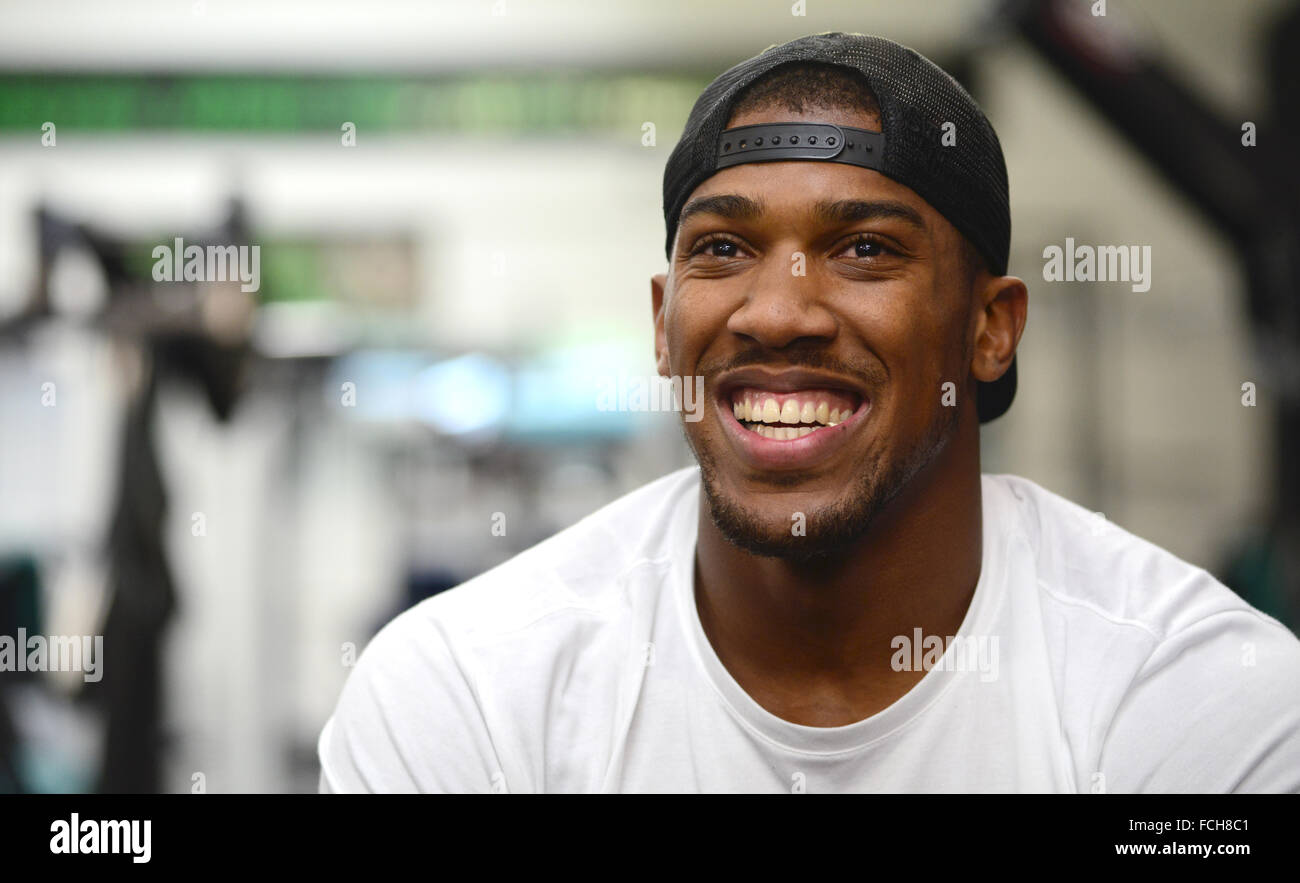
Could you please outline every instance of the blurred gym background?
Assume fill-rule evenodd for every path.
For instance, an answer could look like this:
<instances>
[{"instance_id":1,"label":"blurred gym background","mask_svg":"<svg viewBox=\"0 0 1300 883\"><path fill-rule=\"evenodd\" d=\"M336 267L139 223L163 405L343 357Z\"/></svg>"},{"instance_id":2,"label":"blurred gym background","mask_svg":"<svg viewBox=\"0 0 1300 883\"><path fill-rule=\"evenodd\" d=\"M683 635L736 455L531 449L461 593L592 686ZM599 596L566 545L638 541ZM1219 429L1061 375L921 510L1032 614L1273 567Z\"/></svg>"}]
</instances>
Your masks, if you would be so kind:
<instances>
[{"instance_id":1,"label":"blurred gym background","mask_svg":"<svg viewBox=\"0 0 1300 883\"><path fill-rule=\"evenodd\" d=\"M599 411L593 378L654 375L648 276L664 269L660 176L695 96L718 72L774 43L826 29L879 33L918 48L960 78L987 109L1007 151L1013 211L1012 272L1028 280L1032 302L1015 406L985 431L985 470L1023 474L1215 573L1259 608L1297 627L1298 340L1296 130L1298 5L1286 0L1111 0L1097 17L1093 0L926 0L580 2L576 0L71 2L0 3L0 634L105 635L104 679L88 684L78 672L0 672L0 791L312 791L317 783L315 740L357 652L390 616L513 555L630 489L691 461L674 414ZM1152 246L1152 288L1043 281L1043 248L1065 241ZM154 282L152 248L175 241L259 245L261 284Z\"/></svg>"}]
</instances>

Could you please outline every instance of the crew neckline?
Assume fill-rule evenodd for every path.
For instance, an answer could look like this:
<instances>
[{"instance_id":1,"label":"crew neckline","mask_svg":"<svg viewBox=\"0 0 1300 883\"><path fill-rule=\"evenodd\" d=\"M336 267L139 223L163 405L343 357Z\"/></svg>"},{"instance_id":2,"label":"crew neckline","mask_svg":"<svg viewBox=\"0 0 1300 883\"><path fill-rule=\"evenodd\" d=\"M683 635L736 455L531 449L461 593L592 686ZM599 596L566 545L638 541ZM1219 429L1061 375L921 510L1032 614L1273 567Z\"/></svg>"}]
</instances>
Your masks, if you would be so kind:
<instances>
[{"instance_id":1,"label":"crew neckline","mask_svg":"<svg viewBox=\"0 0 1300 883\"><path fill-rule=\"evenodd\" d=\"M923 713L960 679L942 669L960 641L950 641L940 662L900 698L887 707L862 720L842 726L816 727L792 723L770 712L751 697L724 666L702 628L696 605L694 567L698 530L700 483L698 471L678 504L672 532L673 583L680 620L697 663L725 706L742 724L762 738L789 751L808 754L835 754L859 750L892 734ZM981 480L982 514L982 555L980 575L968 609L956 634L957 638L989 633L988 623L1005 586L1006 541L1011 531L998 529L1000 487L985 474Z\"/></svg>"}]
</instances>

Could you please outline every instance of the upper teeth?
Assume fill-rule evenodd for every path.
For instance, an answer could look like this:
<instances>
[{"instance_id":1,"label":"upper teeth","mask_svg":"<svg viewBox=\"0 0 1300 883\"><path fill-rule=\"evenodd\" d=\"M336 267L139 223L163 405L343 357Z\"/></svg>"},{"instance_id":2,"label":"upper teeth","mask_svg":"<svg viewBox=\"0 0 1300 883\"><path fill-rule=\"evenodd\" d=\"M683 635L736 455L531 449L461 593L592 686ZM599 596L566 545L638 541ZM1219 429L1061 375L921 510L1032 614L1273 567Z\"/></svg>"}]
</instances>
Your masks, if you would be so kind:
<instances>
[{"instance_id":1,"label":"upper teeth","mask_svg":"<svg viewBox=\"0 0 1300 883\"><path fill-rule=\"evenodd\" d=\"M832 408L827 401L802 400L802 404L792 398L779 405L774 397L745 397L733 403L734 416L739 420L768 424L803 424L818 423L832 427L852 414L852 408Z\"/></svg>"}]
</instances>

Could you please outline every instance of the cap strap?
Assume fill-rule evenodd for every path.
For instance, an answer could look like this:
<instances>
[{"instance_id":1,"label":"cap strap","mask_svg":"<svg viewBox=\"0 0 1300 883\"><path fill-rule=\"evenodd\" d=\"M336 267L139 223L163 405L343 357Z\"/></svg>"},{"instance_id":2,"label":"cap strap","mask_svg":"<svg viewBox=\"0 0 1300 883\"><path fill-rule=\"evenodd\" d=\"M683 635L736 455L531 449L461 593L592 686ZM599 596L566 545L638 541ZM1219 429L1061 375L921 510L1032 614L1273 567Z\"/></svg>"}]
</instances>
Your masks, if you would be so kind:
<instances>
[{"instance_id":1,"label":"cap strap","mask_svg":"<svg viewBox=\"0 0 1300 883\"><path fill-rule=\"evenodd\" d=\"M841 162L878 170L882 164L884 145L884 133L825 123L769 123L736 127L721 131L718 142L716 168L720 169L742 163L784 160L819 160Z\"/></svg>"}]
</instances>

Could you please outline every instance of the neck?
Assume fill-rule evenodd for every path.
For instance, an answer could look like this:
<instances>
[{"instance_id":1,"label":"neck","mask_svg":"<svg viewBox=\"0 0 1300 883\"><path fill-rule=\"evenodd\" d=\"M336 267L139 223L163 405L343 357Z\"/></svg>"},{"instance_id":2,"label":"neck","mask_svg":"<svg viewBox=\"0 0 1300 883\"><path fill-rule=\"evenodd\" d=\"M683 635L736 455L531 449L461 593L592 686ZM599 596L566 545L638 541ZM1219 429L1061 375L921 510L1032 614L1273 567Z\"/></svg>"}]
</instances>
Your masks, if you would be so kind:
<instances>
[{"instance_id":1,"label":"neck","mask_svg":"<svg viewBox=\"0 0 1300 883\"><path fill-rule=\"evenodd\" d=\"M982 558L982 521L978 429L963 419L950 443L875 517L869 531L841 554L812 564L753 555L727 541L712 522L702 490L696 564L696 600L702 625L721 661L760 704L783 707L786 697L823 697L795 700L793 714L817 725L881 708L908 690L924 673L896 673L890 666L892 638L920 628L925 635L954 636L964 618L980 574Z\"/></svg>"}]
</instances>

